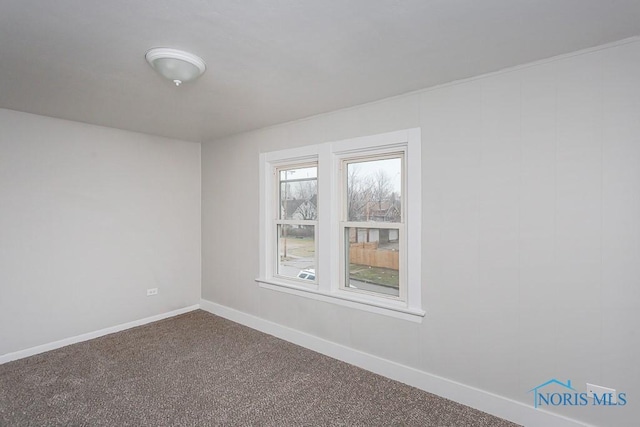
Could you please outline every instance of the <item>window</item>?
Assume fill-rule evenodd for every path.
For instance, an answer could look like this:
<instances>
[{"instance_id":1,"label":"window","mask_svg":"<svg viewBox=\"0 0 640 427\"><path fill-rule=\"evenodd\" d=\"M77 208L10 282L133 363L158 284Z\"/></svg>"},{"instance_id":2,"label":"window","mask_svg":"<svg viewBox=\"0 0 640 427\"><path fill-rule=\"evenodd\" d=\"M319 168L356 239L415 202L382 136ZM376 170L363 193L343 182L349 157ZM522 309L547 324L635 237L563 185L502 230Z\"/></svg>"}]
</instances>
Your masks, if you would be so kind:
<instances>
[{"instance_id":1,"label":"window","mask_svg":"<svg viewBox=\"0 0 640 427\"><path fill-rule=\"evenodd\" d=\"M341 284L343 289L384 297L406 300L406 288L404 277L399 277L403 271L400 257L405 233L402 215L402 193L404 152L399 152L360 158L346 158L342 160L343 218L340 225L340 233L343 238L342 247L341 265L343 273Z\"/></svg>"},{"instance_id":2,"label":"window","mask_svg":"<svg viewBox=\"0 0 640 427\"><path fill-rule=\"evenodd\" d=\"M421 272L420 223L421 219L420 136L419 128L402 131L261 154L260 267L259 285L263 287L420 322L424 312L421 308Z\"/></svg>"},{"instance_id":3,"label":"window","mask_svg":"<svg viewBox=\"0 0 640 427\"><path fill-rule=\"evenodd\" d=\"M274 173L278 176L277 185L277 200L274 227L277 237L277 244L276 275L284 278L305 280L315 282L317 214L317 166L314 162L310 164L276 168Z\"/></svg>"}]
</instances>

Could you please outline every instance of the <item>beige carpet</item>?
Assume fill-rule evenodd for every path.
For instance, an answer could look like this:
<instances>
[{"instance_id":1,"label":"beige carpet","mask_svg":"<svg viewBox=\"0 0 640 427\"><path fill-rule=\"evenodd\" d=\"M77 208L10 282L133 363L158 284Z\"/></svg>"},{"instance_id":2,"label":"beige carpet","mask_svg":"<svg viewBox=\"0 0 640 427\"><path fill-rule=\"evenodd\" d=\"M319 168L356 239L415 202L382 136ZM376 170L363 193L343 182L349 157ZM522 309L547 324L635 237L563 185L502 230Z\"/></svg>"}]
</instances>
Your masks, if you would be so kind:
<instances>
[{"instance_id":1,"label":"beige carpet","mask_svg":"<svg viewBox=\"0 0 640 427\"><path fill-rule=\"evenodd\" d=\"M209 425L310 426L516 426L504 420L385 378L202 311L190 313L20 360L0 365L0 426L78 425L83 426L205 426Z\"/></svg>"}]
</instances>

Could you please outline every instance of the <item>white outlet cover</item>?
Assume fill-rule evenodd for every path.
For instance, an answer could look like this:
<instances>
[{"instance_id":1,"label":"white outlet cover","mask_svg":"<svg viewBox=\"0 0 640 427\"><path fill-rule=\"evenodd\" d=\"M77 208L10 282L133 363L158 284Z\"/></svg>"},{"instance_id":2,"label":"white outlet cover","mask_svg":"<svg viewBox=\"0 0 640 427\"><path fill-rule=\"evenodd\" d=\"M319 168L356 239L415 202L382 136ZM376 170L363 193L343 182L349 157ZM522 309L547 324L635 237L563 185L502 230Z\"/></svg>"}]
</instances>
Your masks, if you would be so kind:
<instances>
[{"instance_id":1,"label":"white outlet cover","mask_svg":"<svg viewBox=\"0 0 640 427\"><path fill-rule=\"evenodd\" d=\"M147 296L151 296L159 294L158 293L158 288L149 288L151 289L147 289Z\"/></svg>"}]
</instances>

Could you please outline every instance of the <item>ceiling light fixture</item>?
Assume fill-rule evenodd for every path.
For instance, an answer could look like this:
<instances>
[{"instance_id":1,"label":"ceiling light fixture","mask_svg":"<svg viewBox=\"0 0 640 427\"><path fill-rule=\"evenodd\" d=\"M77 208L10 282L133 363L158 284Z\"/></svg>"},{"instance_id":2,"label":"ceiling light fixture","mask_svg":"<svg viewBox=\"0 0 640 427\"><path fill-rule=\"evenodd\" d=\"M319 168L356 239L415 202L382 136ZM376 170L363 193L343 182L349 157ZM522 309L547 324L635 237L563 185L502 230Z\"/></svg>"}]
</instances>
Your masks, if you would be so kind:
<instances>
[{"instance_id":1,"label":"ceiling light fixture","mask_svg":"<svg viewBox=\"0 0 640 427\"><path fill-rule=\"evenodd\" d=\"M164 77L172 81L177 87L184 82L188 82L197 78L205 72L206 66L203 60L199 57L190 53L175 49L165 48L152 48L145 55L147 62L160 74Z\"/></svg>"}]
</instances>

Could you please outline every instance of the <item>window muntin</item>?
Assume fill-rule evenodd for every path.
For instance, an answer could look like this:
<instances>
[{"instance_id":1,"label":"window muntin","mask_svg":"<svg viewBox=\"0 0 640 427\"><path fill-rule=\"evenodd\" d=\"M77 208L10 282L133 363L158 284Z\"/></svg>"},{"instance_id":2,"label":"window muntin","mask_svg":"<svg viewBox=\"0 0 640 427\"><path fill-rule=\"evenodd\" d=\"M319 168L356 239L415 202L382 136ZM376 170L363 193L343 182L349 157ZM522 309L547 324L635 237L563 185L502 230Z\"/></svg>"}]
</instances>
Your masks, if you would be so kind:
<instances>
[{"instance_id":1,"label":"window muntin","mask_svg":"<svg viewBox=\"0 0 640 427\"><path fill-rule=\"evenodd\" d=\"M315 270L317 262L317 223L318 213L317 174L318 168L316 163L302 165L282 166L277 168L274 175L278 177L276 186L277 196L276 210L274 223L276 235L276 256L275 275L284 278L308 284L316 284ZM313 271L313 275L307 273Z\"/></svg>"}]
</instances>

